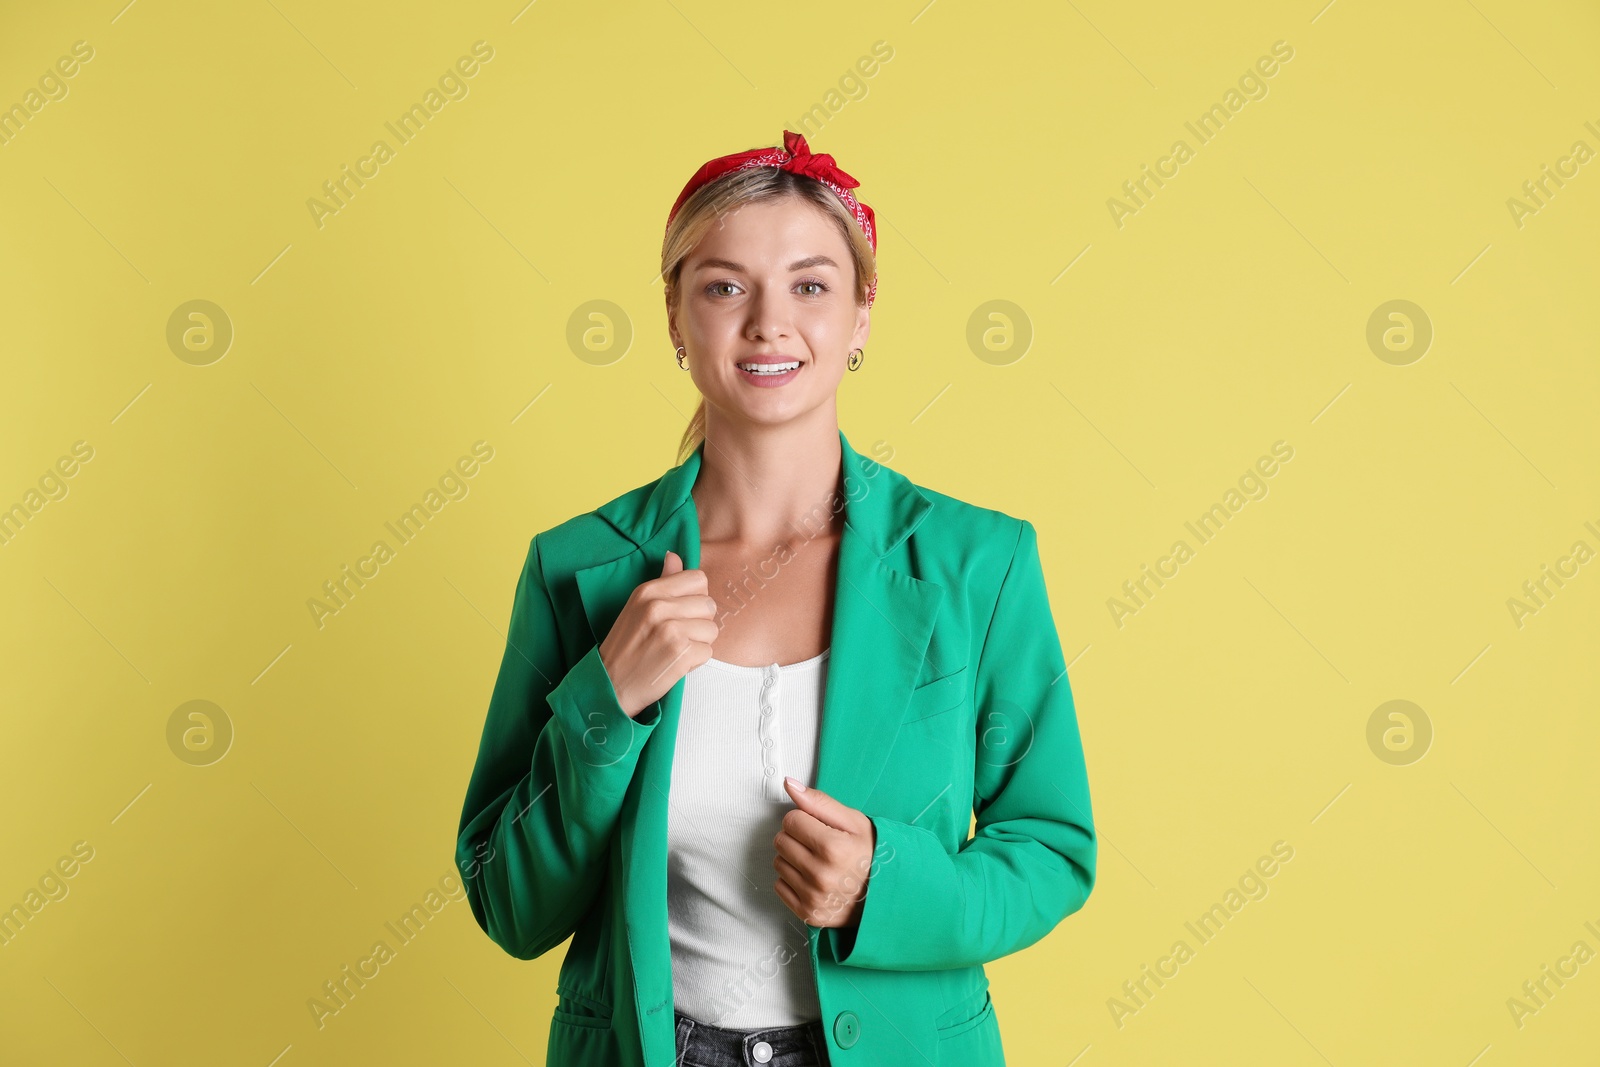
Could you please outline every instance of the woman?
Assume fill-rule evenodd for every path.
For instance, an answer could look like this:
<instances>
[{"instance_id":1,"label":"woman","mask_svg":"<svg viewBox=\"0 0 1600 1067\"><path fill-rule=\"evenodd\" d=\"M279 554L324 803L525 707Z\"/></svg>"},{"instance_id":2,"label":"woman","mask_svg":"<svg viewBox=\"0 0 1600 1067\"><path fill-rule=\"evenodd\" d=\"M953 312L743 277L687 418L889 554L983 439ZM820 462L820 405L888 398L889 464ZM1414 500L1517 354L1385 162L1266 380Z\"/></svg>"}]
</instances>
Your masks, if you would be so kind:
<instances>
[{"instance_id":1,"label":"woman","mask_svg":"<svg viewBox=\"0 0 1600 1067\"><path fill-rule=\"evenodd\" d=\"M927 490L857 452L838 426L835 394L847 369L861 367L876 284L874 212L849 192L859 184L787 130L783 149L756 149L708 162L687 184L669 216L661 266L675 356L704 396L682 444L688 455L661 477L534 537L516 591L507 643L460 822L457 855L477 922L510 955L533 960L569 938L547 1050L550 1064L707 1065L1004 1064L998 1021L982 964L1033 944L1084 904L1094 884L1097 850L1080 736L1032 523Z\"/></svg>"}]
</instances>

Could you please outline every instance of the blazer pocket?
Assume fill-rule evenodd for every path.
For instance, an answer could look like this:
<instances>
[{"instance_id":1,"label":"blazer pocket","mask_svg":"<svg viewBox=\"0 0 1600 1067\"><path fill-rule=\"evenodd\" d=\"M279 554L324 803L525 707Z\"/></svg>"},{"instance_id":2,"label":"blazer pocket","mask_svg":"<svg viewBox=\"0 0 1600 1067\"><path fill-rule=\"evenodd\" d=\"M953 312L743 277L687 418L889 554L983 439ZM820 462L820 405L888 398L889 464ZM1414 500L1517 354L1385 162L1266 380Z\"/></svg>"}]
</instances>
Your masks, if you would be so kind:
<instances>
[{"instance_id":1,"label":"blazer pocket","mask_svg":"<svg viewBox=\"0 0 1600 1067\"><path fill-rule=\"evenodd\" d=\"M903 724L929 718L958 707L966 697L969 680L969 670L966 664L957 670L921 685L914 689L902 719Z\"/></svg>"},{"instance_id":2,"label":"blazer pocket","mask_svg":"<svg viewBox=\"0 0 1600 1067\"><path fill-rule=\"evenodd\" d=\"M554 1019L569 1025L599 1029L610 1029L612 1010L610 1006L577 993L565 985L557 985L558 1005L554 1012Z\"/></svg>"},{"instance_id":3,"label":"blazer pocket","mask_svg":"<svg viewBox=\"0 0 1600 1067\"><path fill-rule=\"evenodd\" d=\"M992 1016L994 1009L987 984L942 1013L936 1020L936 1031L938 1039L943 1040L955 1037L984 1023Z\"/></svg>"}]
</instances>

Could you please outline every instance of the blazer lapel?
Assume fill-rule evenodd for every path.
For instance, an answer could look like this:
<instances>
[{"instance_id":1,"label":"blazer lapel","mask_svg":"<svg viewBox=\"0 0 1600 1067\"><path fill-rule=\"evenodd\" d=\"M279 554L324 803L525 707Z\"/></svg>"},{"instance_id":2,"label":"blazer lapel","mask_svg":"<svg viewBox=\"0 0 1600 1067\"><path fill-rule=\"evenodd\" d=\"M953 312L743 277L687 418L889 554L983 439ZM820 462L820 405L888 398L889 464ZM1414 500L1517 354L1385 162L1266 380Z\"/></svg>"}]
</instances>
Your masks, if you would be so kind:
<instances>
[{"instance_id":1,"label":"blazer lapel","mask_svg":"<svg viewBox=\"0 0 1600 1067\"><path fill-rule=\"evenodd\" d=\"M846 524L841 543L815 786L851 807L862 808L879 779L911 693L921 677L934 625L944 600L944 588L897 570L883 558L901 544L933 506L905 477L857 454L842 436Z\"/></svg>"},{"instance_id":2,"label":"blazer lapel","mask_svg":"<svg viewBox=\"0 0 1600 1067\"><path fill-rule=\"evenodd\" d=\"M884 560L925 518L933 503L902 475L858 454L840 431L846 524L840 548L815 786L851 807L861 808L877 784L913 688L930 672L923 665L944 595L943 587L899 571ZM659 701L660 717L644 747L623 807L620 827L625 904L638 1010L647 1034L662 1028L649 1020L671 1004L671 971L666 906L666 853L671 767L685 683L680 678ZM608 634L635 586L660 575L668 548L681 554L686 570L700 566L700 527L691 492L703 460L704 442L688 458L662 476L648 496L625 495L600 508L598 514L636 545L622 557L578 570L575 578L585 617L597 644ZM646 1036L646 1048L667 1038Z\"/></svg>"},{"instance_id":3,"label":"blazer lapel","mask_svg":"<svg viewBox=\"0 0 1600 1067\"><path fill-rule=\"evenodd\" d=\"M641 751L632 786L625 795L620 816L621 896L633 979L635 1003L647 1063L669 1056L673 1041L671 959L666 896L668 790L684 684L680 678L658 702L659 719ZM585 617L597 645L607 636L633 590L645 581L660 576L667 549L680 553L686 570L700 566L700 537L697 512L690 494L700 467L703 445L662 477L642 504L626 495L601 507L598 514L636 545L619 559L580 569L574 574Z\"/></svg>"}]
</instances>

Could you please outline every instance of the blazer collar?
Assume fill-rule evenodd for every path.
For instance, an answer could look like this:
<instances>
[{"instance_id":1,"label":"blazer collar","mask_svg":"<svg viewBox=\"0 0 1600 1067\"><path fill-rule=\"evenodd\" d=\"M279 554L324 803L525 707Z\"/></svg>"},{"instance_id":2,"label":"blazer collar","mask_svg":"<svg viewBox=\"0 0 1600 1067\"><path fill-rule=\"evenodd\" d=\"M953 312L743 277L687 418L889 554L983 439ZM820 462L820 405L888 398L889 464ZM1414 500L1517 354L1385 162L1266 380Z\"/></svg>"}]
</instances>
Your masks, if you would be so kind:
<instances>
[{"instance_id":1,"label":"blazer collar","mask_svg":"<svg viewBox=\"0 0 1600 1067\"><path fill-rule=\"evenodd\" d=\"M846 501L845 522L879 558L887 555L911 534L932 507L932 501L904 476L858 453L841 429L839 434ZM706 443L703 439L691 454L657 480L652 491L642 498L630 493L605 504L596 512L638 547L643 547L666 526L683 518L677 512L692 500L691 493L701 467ZM698 566L698 558L692 563L685 557L685 567Z\"/></svg>"}]
</instances>

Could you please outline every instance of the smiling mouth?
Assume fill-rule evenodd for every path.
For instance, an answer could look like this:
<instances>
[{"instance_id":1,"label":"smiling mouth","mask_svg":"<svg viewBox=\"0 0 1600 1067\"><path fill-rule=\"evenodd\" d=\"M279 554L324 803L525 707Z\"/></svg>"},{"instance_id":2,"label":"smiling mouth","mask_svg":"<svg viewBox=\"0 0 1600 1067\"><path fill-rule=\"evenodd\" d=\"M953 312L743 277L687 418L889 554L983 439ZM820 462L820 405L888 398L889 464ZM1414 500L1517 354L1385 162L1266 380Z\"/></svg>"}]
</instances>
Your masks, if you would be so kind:
<instances>
[{"instance_id":1,"label":"smiling mouth","mask_svg":"<svg viewBox=\"0 0 1600 1067\"><path fill-rule=\"evenodd\" d=\"M778 363L743 362L736 364L743 371L756 375L777 375L798 369L801 365L799 361L787 361Z\"/></svg>"}]
</instances>

